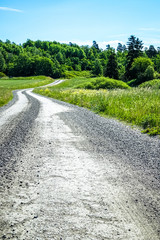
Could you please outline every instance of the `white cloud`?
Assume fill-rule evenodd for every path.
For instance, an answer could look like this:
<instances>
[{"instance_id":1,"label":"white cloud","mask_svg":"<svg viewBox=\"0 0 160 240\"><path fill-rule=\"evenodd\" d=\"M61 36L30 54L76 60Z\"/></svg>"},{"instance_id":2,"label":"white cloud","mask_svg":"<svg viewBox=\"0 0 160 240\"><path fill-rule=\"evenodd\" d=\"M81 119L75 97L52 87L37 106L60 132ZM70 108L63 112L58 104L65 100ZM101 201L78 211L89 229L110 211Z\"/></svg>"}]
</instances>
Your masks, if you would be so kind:
<instances>
[{"instance_id":1,"label":"white cloud","mask_svg":"<svg viewBox=\"0 0 160 240\"><path fill-rule=\"evenodd\" d=\"M146 44L151 45L160 45L160 40L158 39L146 39L148 40L144 41Z\"/></svg>"},{"instance_id":2,"label":"white cloud","mask_svg":"<svg viewBox=\"0 0 160 240\"><path fill-rule=\"evenodd\" d=\"M5 7L0 7L0 10L9 11L18 12L22 12L22 10L16 9Z\"/></svg>"},{"instance_id":3,"label":"white cloud","mask_svg":"<svg viewBox=\"0 0 160 240\"><path fill-rule=\"evenodd\" d=\"M105 49L106 49L106 45L110 45L112 47L116 49L118 45L118 43L121 43L123 46L125 43L119 40L112 40L110 41L106 41L100 42L98 43L100 48Z\"/></svg>"},{"instance_id":4,"label":"white cloud","mask_svg":"<svg viewBox=\"0 0 160 240\"><path fill-rule=\"evenodd\" d=\"M140 28L137 30L144 31L149 31L156 32L160 32L160 29L152 28Z\"/></svg>"},{"instance_id":5,"label":"white cloud","mask_svg":"<svg viewBox=\"0 0 160 240\"><path fill-rule=\"evenodd\" d=\"M69 42L74 43L80 46L84 45L87 46L85 45L91 46L93 42L88 40L88 41L72 40L70 41L59 41L60 43L64 43L69 44Z\"/></svg>"},{"instance_id":6,"label":"white cloud","mask_svg":"<svg viewBox=\"0 0 160 240\"><path fill-rule=\"evenodd\" d=\"M125 43L119 40L114 40L112 41L99 41L101 42L96 41L99 46L99 48L106 49L106 45L108 45L108 44L112 47L116 49L118 45L118 43L121 43L123 46ZM60 41L60 43L64 43L68 44L70 42L74 43L80 46L85 45L92 46L93 42L93 41L88 40L88 41L72 40L74 41Z\"/></svg>"}]
</instances>

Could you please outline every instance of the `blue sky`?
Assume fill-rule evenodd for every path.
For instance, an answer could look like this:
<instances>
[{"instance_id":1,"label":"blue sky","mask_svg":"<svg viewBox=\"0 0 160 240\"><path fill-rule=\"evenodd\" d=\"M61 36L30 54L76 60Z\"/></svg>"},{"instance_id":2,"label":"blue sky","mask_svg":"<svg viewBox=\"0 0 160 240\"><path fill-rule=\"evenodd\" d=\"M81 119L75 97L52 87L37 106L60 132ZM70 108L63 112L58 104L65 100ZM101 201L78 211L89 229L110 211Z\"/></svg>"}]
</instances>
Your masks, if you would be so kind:
<instances>
[{"instance_id":1,"label":"blue sky","mask_svg":"<svg viewBox=\"0 0 160 240\"><path fill-rule=\"evenodd\" d=\"M118 42L126 44L128 37L132 34L144 41L144 45L148 46L152 44L156 47L160 46L160 0L102 0L44 0L29 0L25 1L21 0L0 0L0 38L3 42L7 39L11 40L11 42L22 43L28 39L37 40L37 39L44 40L64 42L74 42L83 45L91 45L93 40L96 40L100 47L105 48L106 43L116 48Z\"/></svg>"}]
</instances>

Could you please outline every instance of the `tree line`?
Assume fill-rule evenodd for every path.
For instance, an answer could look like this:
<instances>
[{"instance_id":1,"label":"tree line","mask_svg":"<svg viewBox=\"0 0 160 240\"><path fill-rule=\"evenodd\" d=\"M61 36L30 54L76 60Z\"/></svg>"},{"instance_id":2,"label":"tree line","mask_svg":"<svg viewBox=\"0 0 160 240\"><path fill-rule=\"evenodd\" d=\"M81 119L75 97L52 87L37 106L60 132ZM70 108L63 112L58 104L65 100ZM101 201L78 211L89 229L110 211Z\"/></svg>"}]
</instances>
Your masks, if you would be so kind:
<instances>
[{"instance_id":1,"label":"tree line","mask_svg":"<svg viewBox=\"0 0 160 240\"><path fill-rule=\"evenodd\" d=\"M105 50L100 49L96 41L93 41L93 45L91 47L87 46L79 46L70 42L69 44L64 44L54 41L33 41L29 39L24 43L19 45L8 40L4 42L0 40L0 68L1 76L5 75L13 77L20 76L25 76L44 75L56 78L64 77L64 73L67 71L90 71L95 76L102 76L128 81L135 79L139 82L150 80L156 78L160 78L160 47L156 48L151 44L148 49L143 47L143 42L138 38L132 35L131 34L126 45L119 43L116 50L109 45L107 45Z\"/></svg>"}]
</instances>

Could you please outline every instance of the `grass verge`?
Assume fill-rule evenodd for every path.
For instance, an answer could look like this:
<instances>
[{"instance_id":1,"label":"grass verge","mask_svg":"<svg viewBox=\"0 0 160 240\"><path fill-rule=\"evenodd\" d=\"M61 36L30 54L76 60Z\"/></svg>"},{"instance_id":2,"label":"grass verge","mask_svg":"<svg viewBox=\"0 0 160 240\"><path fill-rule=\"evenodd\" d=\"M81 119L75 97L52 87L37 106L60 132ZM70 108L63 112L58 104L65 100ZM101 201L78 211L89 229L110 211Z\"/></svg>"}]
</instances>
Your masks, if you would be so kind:
<instances>
[{"instance_id":1,"label":"grass verge","mask_svg":"<svg viewBox=\"0 0 160 240\"><path fill-rule=\"evenodd\" d=\"M51 87L53 88L39 89L35 89L34 92L63 101L80 106L81 107L85 107L91 110L104 116L108 116L119 119L128 123L142 127L143 131L151 135L155 135L160 134L160 90L145 89L138 88L123 90L118 89L116 90L95 90L73 89L60 89Z\"/></svg>"}]
</instances>

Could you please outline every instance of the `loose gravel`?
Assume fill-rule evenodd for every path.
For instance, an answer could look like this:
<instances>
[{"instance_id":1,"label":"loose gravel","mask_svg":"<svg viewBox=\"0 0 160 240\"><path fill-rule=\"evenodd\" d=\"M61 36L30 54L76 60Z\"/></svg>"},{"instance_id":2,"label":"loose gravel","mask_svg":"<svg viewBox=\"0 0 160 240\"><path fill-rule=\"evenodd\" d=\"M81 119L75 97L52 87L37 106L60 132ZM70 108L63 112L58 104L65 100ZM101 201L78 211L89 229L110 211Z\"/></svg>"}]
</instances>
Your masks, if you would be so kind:
<instances>
[{"instance_id":1,"label":"loose gravel","mask_svg":"<svg viewBox=\"0 0 160 240\"><path fill-rule=\"evenodd\" d=\"M0 128L1 140L0 138L1 189L0 194L1 204L0 239L23 239L28 240L33 239L78 240L95 240L110 239L115 240L119 239L126 240L158 240L160 236L159 228L160 224L159 178L160 158L160 138L152 137L140 133L139 129L134 129L115 120L101 117L85 109L73 105L34 94L29 90L25 90L24 95L29 103L18 115L14 115Z\"/></svg>"}]
</instances>

